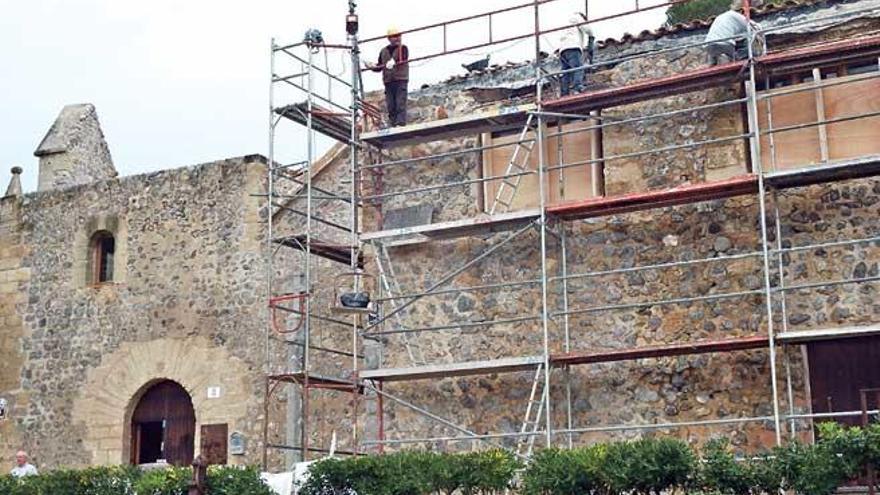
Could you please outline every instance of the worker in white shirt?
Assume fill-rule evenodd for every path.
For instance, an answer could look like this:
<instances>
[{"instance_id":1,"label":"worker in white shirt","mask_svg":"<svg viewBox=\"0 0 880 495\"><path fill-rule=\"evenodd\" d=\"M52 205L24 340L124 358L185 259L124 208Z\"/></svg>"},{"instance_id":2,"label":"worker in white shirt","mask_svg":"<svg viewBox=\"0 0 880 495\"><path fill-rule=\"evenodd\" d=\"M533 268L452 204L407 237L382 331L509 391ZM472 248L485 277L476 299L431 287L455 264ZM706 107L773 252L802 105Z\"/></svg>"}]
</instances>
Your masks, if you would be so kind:
<instances>
[{"instance_id":1,"label":"worker in white shirt","mask_svg":"<svg viewBox=\"0 0 880 495\"><path fill-rule=\"evenodd\" d=\"M594 38L592 30L588 27L582 24L586 18L580 13L576 13L568 20L571 27L562 31L560 39L559 54L562 70L568 72L563 72L561 84L561 96L566 96L572 93L578 93L584 91L584 67L585 59L591 59L590 55ZM585 47L588 50L585 58Z\"/></svg>"},{"instance_id":2,"label":"worker in white shirt","mask_svg":"<svg viewBox=\"0 0 880 495\"><path fill-rule=\"evenodd\" d=\"M16 466L9 473L14 477L19 478L27 476L34 476L38 475L37 468L28 462L28 454L22 450L16 453Z\"/></svg>"},{"instance_id":3,"label":"worker in white shirt","mask_svg":"<svg viewBox=\"0 0 880 495\"><path fill-rule=\"evenodd\" d=\"M741 12L743 8L743 0L732 0L730 10L717 16L713 22L706 37L708 60L709 65L713 66L723 63L730 62L742 57L737 57L737 42L743 43L743 39L730 39L745 36L748 32L750 22ZM762 0L753 0L751 6L758 7L762 4ZM759 30L759 25L755 23L750 23L754 29Z\"/></svg>"}]
</instances>

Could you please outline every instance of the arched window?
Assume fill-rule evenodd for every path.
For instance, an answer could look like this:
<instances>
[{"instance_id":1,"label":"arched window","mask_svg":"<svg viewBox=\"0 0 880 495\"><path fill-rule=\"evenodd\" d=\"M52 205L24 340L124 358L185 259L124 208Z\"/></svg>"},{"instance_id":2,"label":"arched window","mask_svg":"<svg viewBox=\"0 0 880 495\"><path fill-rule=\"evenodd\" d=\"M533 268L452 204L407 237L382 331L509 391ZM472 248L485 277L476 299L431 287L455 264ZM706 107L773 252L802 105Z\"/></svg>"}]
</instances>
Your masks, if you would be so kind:
<instances>
[{"instance_id":1,"label":"arched window","mask_svg":"<svg viewBox=\"0 0 880 495\"><path fill-rule=\"evenodd\" d=\"M92 260L91 282L94 284L104 283L113 281L115 249L115 239L112 233L105 231L98 231L92 237L90 245Z\"/></svg>"}]
</instances>

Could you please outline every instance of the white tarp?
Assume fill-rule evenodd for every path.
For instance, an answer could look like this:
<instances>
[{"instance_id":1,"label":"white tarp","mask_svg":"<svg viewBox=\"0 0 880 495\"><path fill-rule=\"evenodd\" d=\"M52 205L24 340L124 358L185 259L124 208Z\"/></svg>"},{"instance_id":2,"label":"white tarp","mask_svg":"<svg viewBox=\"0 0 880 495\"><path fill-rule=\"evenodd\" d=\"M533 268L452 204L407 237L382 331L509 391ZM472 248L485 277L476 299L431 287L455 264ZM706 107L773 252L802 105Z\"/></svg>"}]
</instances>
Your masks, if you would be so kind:
<instances>
[{"instance_id":1,"label":"white tarp","mask_svg":"<svg viewBox=\"0 0 880 495\"><path fill-rule=\"evenodd\" d=\"M294 477L294 472L285 472L281 473L261 473L261 478L273 491L276 495L293 495Z\"/></svg>"},{"instance_id":2,"label":"white tarp","mask_svg":"<svg viewBox=\"0 0 880 495\"><path fill-rule=\"evenodd\" d=\"M310 461L294 464L292 472L275 473L261 473L261 479L278 495L296 495L298 487L302 486L308 479L309 473L309 468L315 461Z\"/></svg>"}]
</instances>

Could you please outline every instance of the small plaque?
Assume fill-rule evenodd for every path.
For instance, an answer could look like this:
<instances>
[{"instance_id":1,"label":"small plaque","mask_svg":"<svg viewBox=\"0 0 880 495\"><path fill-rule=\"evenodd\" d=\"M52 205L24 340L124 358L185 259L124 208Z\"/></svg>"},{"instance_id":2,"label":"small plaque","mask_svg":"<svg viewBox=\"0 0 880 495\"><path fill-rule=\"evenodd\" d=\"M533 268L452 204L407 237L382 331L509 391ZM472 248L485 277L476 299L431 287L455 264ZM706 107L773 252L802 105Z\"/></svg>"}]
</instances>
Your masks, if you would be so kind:
<instances>
[{"instance_id":1,"label":"small plaque","mask_svg":"<svg viewBox=\"0 0 880 495\"><path fill-rule=\"evenodd\" d=\"M229 453L232 455L245 455L245 439L242 433L237 431L235 431L230 434L229 445Z\"/></svg>"},{"instance_id":2,"label":"small plaque","mask_svg":"<svg viewBox=\"0 0 880 495\"><path fill-rule=\"evenodd\" d=\"M8 415L8 403L6 399L4 398L0 398L0 421L5 420L7 419Z\"/></svg>"},{"instance_id":3,"label":"small plaque","mask_svg":"<svg viewBox=\"0 0 880 495\"><path fill-rule=\"evenodd\" d=\"M207 398L210 399L217 399L221 397L221 388L218 386L212 386L207 388Z\"/></svg>"}]
</instances>

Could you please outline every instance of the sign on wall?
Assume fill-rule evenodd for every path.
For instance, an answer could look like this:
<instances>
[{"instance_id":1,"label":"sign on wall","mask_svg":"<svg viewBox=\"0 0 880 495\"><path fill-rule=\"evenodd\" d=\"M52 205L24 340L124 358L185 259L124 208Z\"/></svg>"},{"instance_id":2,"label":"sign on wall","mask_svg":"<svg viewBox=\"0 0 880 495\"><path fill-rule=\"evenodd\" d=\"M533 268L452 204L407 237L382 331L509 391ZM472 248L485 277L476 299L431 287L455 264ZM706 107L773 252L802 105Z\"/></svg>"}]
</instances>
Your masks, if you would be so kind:
<instances>
[{"instance_id":1,"label":"sign on wall","mask_svg":"<svg viewBox=\"0 0 880 495\"><path fill-rule=\"evenodd\" d=\"M245 441L244 437L242 433L237 431L231 433L229 441L229 453L232 455L245 455Z\"/></svg>"}]
</instances>

